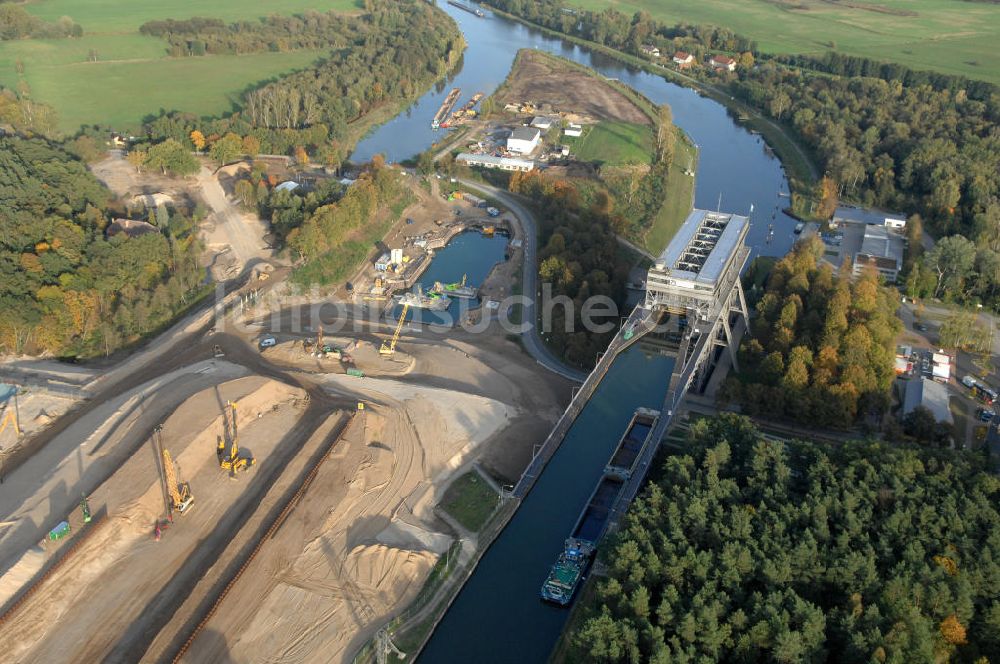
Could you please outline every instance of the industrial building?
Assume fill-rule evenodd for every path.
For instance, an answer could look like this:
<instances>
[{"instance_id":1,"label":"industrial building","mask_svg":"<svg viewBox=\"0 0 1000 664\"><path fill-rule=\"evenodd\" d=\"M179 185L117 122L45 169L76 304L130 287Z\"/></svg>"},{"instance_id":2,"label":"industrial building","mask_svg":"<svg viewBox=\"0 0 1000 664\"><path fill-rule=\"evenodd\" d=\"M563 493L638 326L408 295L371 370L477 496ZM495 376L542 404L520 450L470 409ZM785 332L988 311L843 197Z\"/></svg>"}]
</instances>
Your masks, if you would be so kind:
<instances>
[{"instance_id":1,"label":"industrial building","mask_svg":"<svg viewBox=\"0 0 1000 664\"><path fill-rule=\"evenodd\" d=\"M529 154L535 150L540 141L541 133L539 129L534 127L517 127L513 131L506 144L508 150L513 153L524 154Z\"/></svg>"},{"instance_id":2,"label":"industrial building","mask_svg":"<svg viewBox=\"0 0 1000 664\"><path fill-rule=\"evenodd\" d=\"M486 154L460 153L456 158L457 162L479 167L504 170L509 171L530 171L534 169L535 165L533 161L524 159L497 156Z\"/></svg>"},{"instance_id":3,"label":"industrial building","mask_svg":"<svg viewBox=\"0 0 1000 664\"><path fill-rule=\"evenodd\" d=\"M867 208L856 206L841 206L836 208L831 223L835 226L851 223L885 227L898 230L905 229L906 219L904 215L879 210L872 208Z\"/></svg>"},{"instance_id":4,"label":"industrial building","mask_svg":"<svg viewBox=\"0 0 1000 664\"><path fill-rule=\"evenodd\" d=\"M860 275L867 267L873 267L889 283L895 283L903 263L904 243L901 237L889 231L886 226L864 225L860 247L855 253L852 260L852 269L855 276Z\"/></svg>"},{"instance_id":5,"label":"industrial building","mask_svg":"<svg viewBox=\"0 0 1000 664\"><path fill-rule=\"evenodd\" d=\"M949 394L945 385L926 378L920 378L903 382L903 406L902 413L904 417L920 405L927 408L934 416L937 421L952 424L953 418L949 406Z\"/></svg>"}]
</instances>

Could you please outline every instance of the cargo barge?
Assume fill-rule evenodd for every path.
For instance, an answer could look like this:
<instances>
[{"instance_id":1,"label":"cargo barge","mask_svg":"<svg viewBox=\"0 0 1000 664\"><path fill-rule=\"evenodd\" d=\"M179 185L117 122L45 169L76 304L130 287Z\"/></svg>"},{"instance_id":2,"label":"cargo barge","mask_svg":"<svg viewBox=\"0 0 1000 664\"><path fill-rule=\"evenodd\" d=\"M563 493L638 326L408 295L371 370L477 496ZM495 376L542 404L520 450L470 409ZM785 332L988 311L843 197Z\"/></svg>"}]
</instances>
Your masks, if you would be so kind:
<instances>
[{"instance_id":1,"label":"cargo barge","mask_svg":"<svg viewBox=\"0 0 1000 664\"><path fill-rule=\"evenodd\" d=\"M457 101L461 91L460 88L453 88L449 93L437 112L434 117L431 125L433 129L437 129L446 118Z\"/></svg>"},{"instance_id":2,"label":"cargo barge","mask_svg":"<svg viewBox=\"0 0 1000 664\"><path fill-rule=\"evenodd\" d=\"M541 596L543 600L566 607L571 601L580 582L589 566L600 539L603 537L610 515L610 510L625 484L620 478L611 476L604 476L594 491L565 544L564 549L550 571L541 589Z\"/></svg>"},{"instance_id":3,"label":"cargo barge","mask_svg":"<svg viewBox=\"0 0 1000 664\"><path fill-rule=\"evenodd\" d=\"M604 469L605 475L610 475L626 481L630 479L656 419L659 415L659 411L645 408L638 408L635 412L629 425L619 442L611 459Z\"/></svg>"},{"instance_id":4,"label":"cargo barge","mask_svg":"<svg viewBox=\"0 0 1000 664\"><path fill-rule=\"evenodd\" d=\"M484 17L485 13L480 9L466 4L457 0L448 0L448 4L473 14L479 17Z\"/></svg>"}]
</instances>

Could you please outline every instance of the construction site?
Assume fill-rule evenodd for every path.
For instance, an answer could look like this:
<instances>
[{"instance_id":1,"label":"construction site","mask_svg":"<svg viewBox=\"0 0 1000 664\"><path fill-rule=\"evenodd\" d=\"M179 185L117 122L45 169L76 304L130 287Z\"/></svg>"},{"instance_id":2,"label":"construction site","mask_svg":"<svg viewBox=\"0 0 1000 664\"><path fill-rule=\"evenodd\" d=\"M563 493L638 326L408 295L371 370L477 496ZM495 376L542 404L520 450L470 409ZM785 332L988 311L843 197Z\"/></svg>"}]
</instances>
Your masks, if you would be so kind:
<instances>
[{"instance_id":1,"label":"construction site","mask_svg":"<svg viewBox=\"0 0 1000 664\"><path fill-rule=\"evenodd\" d=\"M321 316L294 326L282 308L295 300L285 295L284 269L247 254L239 283L213 308L196 310L139 351L96 367L17 357L5 362L0 458L0 637L7 662L350 661L417 597L444 555L466 563L477 554L477 539L438 506L454 478L479 472L495 489L516 480L570 397L570 381L540 369L497 325L478 335L460 329L428 336L414 320L414 307L361 297L377 276L397 276L370 263L360 266L354 299L358 306L375 306L386 312L357 329L343 330ZM404 255L429 254L420 274L434 278L457 302L467 284L475 283L479 307L505 294L523 266L514 219L505 212L494 216L436 179L388 233L385 246L405 248ZM462 237L485 242L492 258L463 248ZM426 240L437 237L441 244L427 252Z\"/></svg>"}]
</instances>

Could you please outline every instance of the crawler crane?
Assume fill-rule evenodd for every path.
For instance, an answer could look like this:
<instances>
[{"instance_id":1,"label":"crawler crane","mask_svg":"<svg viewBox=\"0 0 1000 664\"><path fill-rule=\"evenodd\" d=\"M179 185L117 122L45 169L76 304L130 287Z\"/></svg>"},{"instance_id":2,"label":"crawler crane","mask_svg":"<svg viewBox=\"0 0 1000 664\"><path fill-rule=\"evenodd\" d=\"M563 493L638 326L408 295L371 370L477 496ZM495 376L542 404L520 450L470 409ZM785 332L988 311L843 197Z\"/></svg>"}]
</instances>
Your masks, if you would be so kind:
<instances>
[{"instance_id":1,"label":"crawler crane","mask_svg":"<svg viewBox=\"0 0 1000 664\"><path fill-rule=\"evenodd\" d=\"M240 455L238 445L236 404L231 401L227 404L232 424L228 423L229 418L225 418L226 434L228 435L231 426L231 442L227 453L225 436L218 436L217 453L220 468L230 471L234 476L238 470L246 470L255 464L255 458L251 455Z\"/></svg>"},{"instance_id":2,"label":"crawler crane","mask_svg":"<svg viewBox=\"0 0 1000 664\"><path fill-rule=\"evenodd\" d=\"M409 308L409 304L404 304L399 320L390 342L384 340L378 352L383 355L390 356L394 354L395 348L400 336L406 317Z\"/></svg>"}]
</instances>

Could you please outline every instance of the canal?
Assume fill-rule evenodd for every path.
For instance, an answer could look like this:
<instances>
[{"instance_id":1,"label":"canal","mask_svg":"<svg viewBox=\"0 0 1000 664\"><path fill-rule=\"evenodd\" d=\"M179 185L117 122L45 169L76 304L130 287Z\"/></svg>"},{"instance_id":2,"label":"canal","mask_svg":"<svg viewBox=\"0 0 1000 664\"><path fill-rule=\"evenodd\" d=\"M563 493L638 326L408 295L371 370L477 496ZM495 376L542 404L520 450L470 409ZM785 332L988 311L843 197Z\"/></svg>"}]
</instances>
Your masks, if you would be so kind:
<instances>
[{"instance_id":1,"label":"canal","mask_svg":"<svg viewBox=\"0 0 1000 664\"><path fill-rule=\"evenodd\" d=\"M638 344L617 359L516 514L483 557L432 636L419 661L423 664L461 662L534 664L546 661L564 625L569 611L540 603L539 589L637 406L660 408L673 366L672 358L644 355ZM755 254L782 256L793 245L795 221L780 211L787 204L788 184L781 165L759 137L738 124L724 106L691 90L521 24L488 13L485 20L445 4L438 5L458 22L469 44L459 69L392 121L376 129L358 145L353 158L360 161L380 152L391 162L411 156L446 138L444 131L430 129L431 118L451 87L463 88L460 103L476 92L490 93L506 78L515 53L522 48L539 48L577 62L634 88L656 103L669 103L676 123L699 147L695 201L697 207L747 214L753 209L747 242ZM768 228L773 222L775 235L769 237Z\"/></svg>"},{"instance_id":2,"label":"canal","mask_svg":"<svg viewBox=\"0 0 1000 664\"><path fill-rule=\"evenodd\" d=\"M503 233L497 233L489 238L477 230L469 230L456 235L446 246L436 251L429 266L418 280L425 292L433 287L435 283L449 284L465 280L469 286L480 287L495 265L506 260L506 252L510 237ZM406 320L419 323L448 326L460 323L469 311L482 305L479 298L467 299L452 297L447 310L443 312L410 308ZM397 320L402 307L397 304L393 309L391 317Z\"/></svg>"}]
</instances>

